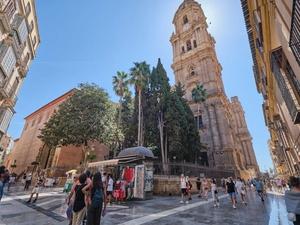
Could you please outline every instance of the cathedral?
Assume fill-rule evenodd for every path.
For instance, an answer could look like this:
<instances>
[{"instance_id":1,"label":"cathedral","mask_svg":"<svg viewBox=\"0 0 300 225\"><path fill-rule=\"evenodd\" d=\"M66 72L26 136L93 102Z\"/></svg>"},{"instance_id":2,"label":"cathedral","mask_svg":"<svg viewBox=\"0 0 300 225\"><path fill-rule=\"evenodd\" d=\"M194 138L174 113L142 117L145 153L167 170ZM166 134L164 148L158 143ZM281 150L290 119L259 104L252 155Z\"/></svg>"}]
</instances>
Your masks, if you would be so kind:
<instances>
[{"instance_id":1,"label":"cathedral","mask_svg":"<svg viewBox=\"0 0 300 225\"><path fill-rule=\"evenodd\" d=\"M247 127L243 108L237 96L232 97L230 102L226 95L222 79L222 67L218 61L215 49L215 40L207 30L208 27L205 16L200 4L193 0L184 0L178 9L174 16L173 22L175 29L170 39L173 50L173 62L172 67L175 77L175 83L180 82L184 87L186 91L186 98L199 124L199 133L202 145L201 152L201 162L207 166L220 169L224 168L234 170L236 174L244 177L255 176L259 170L252 143L252 138ZM199 113L197 105L192 98L192 91L197 85L202 85L206 91L206 101L200 104L200 110Z\"/></svg>"}]
</instances>

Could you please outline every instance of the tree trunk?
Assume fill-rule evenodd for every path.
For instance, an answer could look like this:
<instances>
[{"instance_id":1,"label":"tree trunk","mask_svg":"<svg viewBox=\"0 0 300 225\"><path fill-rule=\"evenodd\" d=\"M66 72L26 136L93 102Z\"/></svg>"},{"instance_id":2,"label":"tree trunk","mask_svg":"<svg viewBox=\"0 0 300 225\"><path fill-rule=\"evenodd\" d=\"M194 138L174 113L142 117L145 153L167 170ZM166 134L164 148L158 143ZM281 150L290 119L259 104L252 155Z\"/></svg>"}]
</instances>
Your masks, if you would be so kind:
<instances>
[{"instance_id":1,"label":"tree trunk","mask_svg":"<svg viewBox=\"0 0 300 225\"><path fill-rule=\"evenodd\" d=\"M167 163L169 163L168 156L168 148L167 144L168 140L167 137L168 139L167 133L166 131L165 140L165 145L164 149L165 155L165 164L166 162L165 167L165 171L169 171L169 168Z\"/></svg>"},{"instance_id":2,"label":"tree trunk","mask_svg":"<svg viewBox=\"0 0 300 225\"><path fill-rule=\"evenodd\" d=\"M199 133L199 103L197 103L197 130Z\"/></svg>"},{"instance_id":3,"label":"tree trunk","mask_svg":"<svg viewBox=\"0 0 300 225\"><path fill-rule=\"evenodd\" d=\"M81 159L82 163L82 164L85 168L86 166L86 155L85 144L83 144L85 143L81 144L82 156L82 161Z\"/></svg>"},{"instance_id":4,"label":"tree trunk","mask_svg":"<svg viewBox=\"0 0 300 225\"><path fill-rule=\"evenodd\" d=\"M163 117L161 112L159 112L158 120L158 124L160 135L161 152L162 158L163 172L167 171L166 170L165 163L166 163L165 159L164 146L163 129Z\"/></svg>"},{"instance_id":5,"label":"tree trunk","mask_svg":"<svg viewBox=\"0 0 300 225\"><path fill-rule=\"evenodd\" d=\"M138 119L138 146L140 146L141 142L141 90L139 90L139 110L138 114L139 112Z\"/></svg>"},{"instance_id":6,"label":"tree trunk","mask_svg":"<svg viewBox=\"0 0 300 225\"><path fill-rule=\"evenodd\" d=\"M141 140L141 146L144 146L144 133L143 118L144 118L143 115L143 108L141 108L142 112L141 113L141 138L140 136Z\"/></svg>"},{"instance_id":7,"label":"tree trunk","mask_svg":"<svg viewBox=\"0 0 300 225\"><path fill-rule=\"evenodd\" d=\"M117 133L118 131L120 126L121 118L122 102L122 96L120 96L119 105L119 113L118 118L117 129ZM116 156L117 152L117 148L118 136L116 132L116 136L114 146L114 159Z\"/></svg>"}]
</instances>

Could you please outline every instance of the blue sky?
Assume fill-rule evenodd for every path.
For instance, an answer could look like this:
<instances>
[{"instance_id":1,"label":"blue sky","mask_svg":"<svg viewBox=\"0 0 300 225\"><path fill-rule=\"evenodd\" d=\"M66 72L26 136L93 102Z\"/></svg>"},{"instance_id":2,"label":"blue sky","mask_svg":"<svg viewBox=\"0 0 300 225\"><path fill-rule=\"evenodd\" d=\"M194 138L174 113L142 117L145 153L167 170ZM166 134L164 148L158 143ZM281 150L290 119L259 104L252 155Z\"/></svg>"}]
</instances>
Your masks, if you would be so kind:
<instances>
[{"instance_id":1,"label":"blue sky","mask_svg":"<svg viewBox=\"0 0 300 225\"><path fill-rule=\"evenodd\" d=\"M169 40L174 29L172 22L174 14L183 0L120 0L110 1L88 0L84 1L74 0L54 0L50 1L36 0L39 27L41 38L41 43L37 52L37 57L32 63L28 74L20 91L15 109L17 113L13 117L8 132L14 139L20 136L25 122L24 118L39 108L75 87L80 83L93 82L107 90L113 101L119 101L112 89L112 77L119 71L128 72L135 62L145 61L152 66L156 66L158 58L160 58L173 86L174 82L174 76L171 68L172 60L172 48ZM223 68L222 74L227 97L238 96L244 108L249 130L253 138L253 144L260 169L263 170L273 166L269 153L267 142L269 134L265 126L262 110L263 99L261 95L257 93L252 70L253 65L240 2L239 0L198 0L202 7L209 23L209 31L216 40L216 50L219 61Z\"/></svg>"}]
</instances>

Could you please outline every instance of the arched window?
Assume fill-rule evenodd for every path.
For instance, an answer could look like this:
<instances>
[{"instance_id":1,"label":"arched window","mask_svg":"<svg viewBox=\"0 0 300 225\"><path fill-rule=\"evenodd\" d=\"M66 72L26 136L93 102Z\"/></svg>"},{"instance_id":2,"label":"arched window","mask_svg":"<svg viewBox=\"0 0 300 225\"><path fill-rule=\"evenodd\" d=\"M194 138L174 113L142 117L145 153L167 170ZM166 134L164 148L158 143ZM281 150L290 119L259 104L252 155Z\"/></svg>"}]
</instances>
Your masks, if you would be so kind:
<instances>
[{"instance_id":1,"label":"arched window","mask_svg":"<svg viewBox=\"0 0 300 225\"><path fill-rule=\"evenodd\" d=\"M188 23L188 19L186 15L183 17L183 20L184 24Z\"/></svg>"},{"instance_id":2,"label":"arched window","mask_svg":"<svg viewBox=\"0 0 300 225\"><path fill-rule=\"evenodd\" d=\"M193 42L194 48L198 47L197 46L197 43L195 39Z\"/></svg>"},{"instance_id":3,"label":"arched window","mask_svg":"<svg viewBox=\"0 0 300 225\"><path fill-rule=\"evenodd\" d=\"M189 70L189 72L190 76L194 76L195 74L194 68L192 66Z\"/></svg>"},{"instance_id":4,"label":"arched window","mask_svg":"<svg viewBox=\"0 0 300 225\"><path fill-rule=\"evenodd\" d=\"M187 51L191 50L192 49L191 42L189 39L186 43L187 47Z\"/></svg>"},{"instance_id":5,"label":"arched window","mask_svg":"<svg viewBox=\"0 0 300 225\"><path fill-rule=\"evenodd\" d=\"M29 15L31 11L31 7L29 2L28 2L25 8L26 15L28 16Z\"/></svg>"},{"instance_id":6,"label":"arched window","mask_svg":"<svg viewBox=\"0 0 300 225\"><path fill-rule=\"evenodd\" d=\"M185 53L185 50L183 45L182 48L182 53Z\"/></svg>"}]
</instances>

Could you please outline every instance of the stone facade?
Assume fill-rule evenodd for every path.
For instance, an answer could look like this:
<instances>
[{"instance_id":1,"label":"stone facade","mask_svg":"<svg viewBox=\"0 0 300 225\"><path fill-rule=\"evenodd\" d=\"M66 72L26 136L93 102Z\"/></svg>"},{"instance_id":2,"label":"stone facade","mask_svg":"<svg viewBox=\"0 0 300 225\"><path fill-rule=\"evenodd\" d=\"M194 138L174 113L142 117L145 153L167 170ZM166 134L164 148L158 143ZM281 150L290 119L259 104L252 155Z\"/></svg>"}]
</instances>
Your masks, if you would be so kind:
<instances>
[{"instance_id":1,"label":"stone facade","mask_svg":"<svg viewBox=\"0 0 300 225\"><path fill-rule=\"evenodd\" d=\"M15 171L18 175L23 171L32 171L34 167L30 164L35 161L39 162L38 170L43 170L54 166L66 168L66 170L75 169L80 165L82 154L81 148L70 146L59 146L54 149L50 149L37 137L40 133L40 129L44 128L44 123L48 121L55 110L58 110L58 106L70 96L73 92L73 89L58 98L45 105L25 118L26 122L23 129L22 134L13 148L9 162L5 164L9 167L13 163L11 159L17 160L17 167ZM95 147L93 154L97 156L96 160L99 161L106 159L109 153L109 148L98 142L93 143L88 142L90 147L94 143ZM86 154L93 153L88 148Z\"/></svg>"},{"instance_id":2,"label":"stone facade","mask_svg":"<svg viewBox=\"0 0 300 225\"><path fill-rule=\"evenodd\" d=\"M17 97L23 82L27 74L32 61L36 56L36 52L40 42L40 40L37 17L34 0L1 0L0 3L0 139L6 133L12 118L15 112L14 108L17 100Z\"/></svg>"},{"instance_id":3,"label":"stone facade","mask_svg":"<svg viewBox=\"0 0 300 225\"><path fill-rule=\"evenodd\" d=\"M203 85L206 90L207 98L205 102L200 104L199 121L200 125L199 132L202 144L201 154L203 163L207 164L211 167L225 167L229 169L233 169L237 175L242 173L239 171L254 171L254 174L259 171L252 144L252 139L247 127L243 109L238 97L232 97L230 102L225 92L221 73L222 67L218 61L215 49L215 40L207 30L208 26L206 22L206 18L200 4L193 0L184 0L175 14L173 21L175 28L170 40L173 48L173 61L172 68L174 72L176 83L180 82L186 88L186 98L195 116L198 117L198 109L192 98L192 91L198 84Z\"/></svg>"},{"instance_id":4,"label":"stone facade","mask_svg":"<svg viewBox=\"0 0 300 225\"><path fill-rule=\"evenodd\" d=\"M288 178L293 175L300 176L300 81L300 50L299 46L300 40L300 0L267 1L241 0L250 47L253 60L253 69L257 90L262 96L264 101L262 107L266 125L270 133L270 139L268 142L270 154L278 176Z\"/></svg>"}]
</instances>

